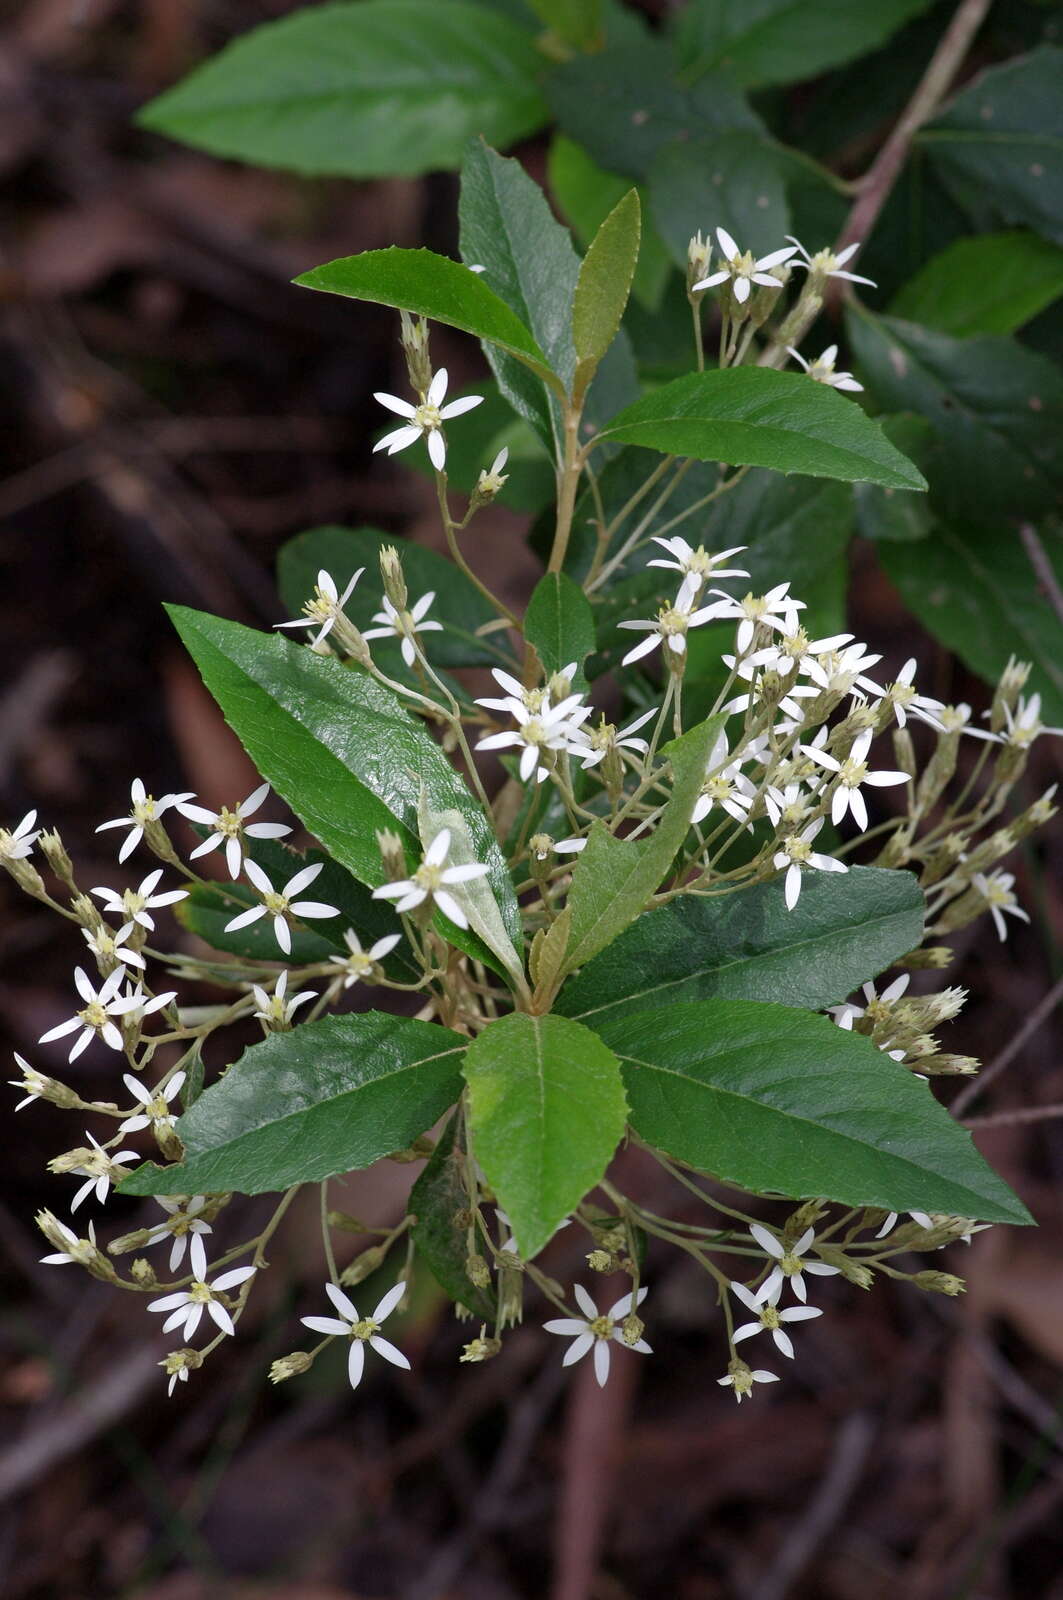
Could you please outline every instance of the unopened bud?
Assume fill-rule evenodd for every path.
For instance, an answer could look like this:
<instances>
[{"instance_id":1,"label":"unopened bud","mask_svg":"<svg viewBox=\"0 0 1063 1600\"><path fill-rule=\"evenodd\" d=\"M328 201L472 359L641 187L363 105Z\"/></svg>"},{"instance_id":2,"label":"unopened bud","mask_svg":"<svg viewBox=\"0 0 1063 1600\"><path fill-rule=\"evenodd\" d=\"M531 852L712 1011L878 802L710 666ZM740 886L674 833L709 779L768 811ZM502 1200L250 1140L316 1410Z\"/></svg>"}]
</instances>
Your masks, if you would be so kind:
<instances>
[{"instance_id":1,"label":"unopened bud","mask_svg":"<svg viewBox=\"0 0 1063 1600\"><path fill-rule=\"evenodd\" d=\"M1053 784L1037 801L1017 817L1012 820L1009 826L1011 833L1017 842L1026 838L1033 832L1046 824L1057 814L1057 808L1054 803L1057 785Z\"/></svg>"},{"instance_id":2,"label":"unopened bud","mask_svg":"<svg viewBox=\"0 0 1063 1600\"><path fill-rule=\"evenodd\" d=\"M918 1287L926 1291L939 1293L953 1297L965 1292L966 1286L964 1280L952 1274L930 1270L919 1271L911 1280Z\"/></svg>"},{"instance_id":3,"label":"unopened bud","mask_svg":"<svg viewBox=\"0 0 1063 1600\"><path fill-rule=\"evenodd\" d=\"M77 892L73 877L73 865L65 848L58 830L43 830L38 837L38 843L51 869L71 890Z\"/></svg>"},{"instance_id":4,"label":"unopened bud","mask_svg":"<svg viewBox=\"0 0 1063 1600\"><path fill-rule=\"evenodd\" d=\"M45 895L45 885L39 873L29 860L23 857L12 857L0 851L0 866L4 867L18 886L26 893L39 898Z\"/></svg>"},{"instance_id":5,"label":"unopened bud","mask_svg":"<svg viewBox=\"0 0 1063 1600\"><path fill-rule=\"evenodd\" d=\"M473 490L470 510L474 510L493 501L508 480L508 476L503 470L508 459L508 448L504 447L496 456L490 468L481 470Z\"/></svg>"},{"instance_id":6,"label":"unopened bud","mask_svg":"<svg viewBox=\"0 0 1063 1600\"><path fill-rule=\"evenodd\" d=\"M306 1373L313 1365L313 1356L303 1351L296 1351L274 1361L271 1365L269 1375L271 1382L276 1384Z\"/></svg>"},{"instance_id":7,"label":"unopened bud","mask_svg":"<svg viewBox=\"0 0 1063 1600\"><path fill-rule=\"evenodd\" d=\"M407 878L407 868L405 852L402 842L398 835L388 829L376 832L376 840L381 856L386 876L390 882Z\"/></svg>"},{"instance_id":8,"label":"unopened bud","mask_svg":"<svg viewBox=\"0 0 1063 1600\"><path fill-rule=\"evenodd\" d=\"M709 275L712 252L711 239L703 239L700 229L688 242L686 280L688 297L697 302L707 290L694 290L693 286Z\"/></svg>"},{"instance_id":9,"label":"unopened bud","mask_svg":"<svg viewBox=\"0 0 1063 1600\"><path fill-rule=\"evenodd\" d=\"M913 970L934 969L939 970L950 966L955 954L949 946L929 946L924 948L911 951L896 964Z\"/></svg>"},{"instance_id":10,"label":"unopened bud","mask_svg":"<svg viewBox=\"0 0 1063 1600\"><path fill-rule=\"evenodd\" d=\"M783 1229L784 1244L789 1247L795 1242L824 1215L824 1208L819 1200L812 1200L804 1203L787 1217Z\"/></svg>"},{"instance_id":11,"label":"unopened bud","mask_svg":"<svg viewBox=\"0 0 1063 1600\"><path fill-rule=\"evenodd\" d=\"M827 1244L817 1245L817 1253L826 1264L837 1268L843 1277L849 1282L865 1290L870 1289L874 1281L872 1272L867 1266L853 1260L841 1249ZM885 1219L885 1213L881 1213L881 1218Z\"/></svg>"},{"instance_id":12,"label":"unopened bud","mask_svg":"<svg viewBox=\"0 0 1063 1600\"><path fill-rule=\"evenodd\" d=\"M143 1289L153 1288L157 1285L158 1281L155 1271L150 1261L143 1257L136 1257L129 1268L131 1278Z\"/></svg>"},{"instance_id":13,"label":"unopened bud","mask_svg":"<svg viewBox=\"0 0 1063 1600\"><path fill-rule=\"evenodd\" d=\"M489 1288L491 1281L491 1274L486 1262L482 1256L475 1252L470 1252L466 1258L465 1267L466 1275L474 1286L481 1289Z\"/></svg>"},{"instance_id":14,"label":"unopened bud","mask_svg":"<svg viewBox=\"0 0 1063 1600\"><path fill-rule=\"evenodd\" d=\"M645 1329L644 1323L634 1312L630 1312L623 1320L620 1326L623 1340L628 1346L633 1346L641 1340Z\"/></svg>"},{"instance_id":15,"label":"unopened bud","mask_svg":"<svg viewBox=\"0 0 1063 1600\"><path fill-rule=\"evenodd\" d=\"M150 1229L140 1229L126 1235L120 1236L110 1241L107 1246L108 1253L114 1256L121 1256L133 1250L146 1247L150 1238Z\"/></svg>"},{"instance_id":16,"label":"unopened bud","mask_svg":"<svg viewBox=\"0 0 1063 1600\"><path fill-rule=\"evenodd\" d=\"M385 1259L386 1249L382 1246L373 1246L359 1254L340 1274L340 1283L344 1286L353 1286L359 1284L375 1272Z\"/></svg>"},{"instance_id":17,"label":"unopened bud","mask_svg":"<svg viewBox=\"0 0 1063 1600\"><path fill-rule=\"evenodd\" d=\"M1019 694L1025 686L1031 670L1031 664L1017 660L1014 656L1010 656L996 688L993 699L990 718L990 729L994 732L1001 732L1008 724L1007 712L1014 710Z\"/></svg>"},{"instance_id":18,"label":"unopened bud","mask_svg":"<svg viewBox=\"0 0 1063 1600\"><path fill-rule=\"evenodd\" d=\"M613 1255L601 1249L594 1249L586 1257L587 1263L591 1270L598 1273L607 1273L615 1270L616 1261Z\"/></svg>"},{"instance_id":19,"label":"unopened bud","mask_svg":"<svg viewBox=\"0 0 1063 1600\"><path fill-rule=\"evenodd\" d=\"M401 561L397 551L394 546L383 546L379 553L379 565L385 592L394 607L401 612L407 610L408 594Z\"/></svg>"},{"instance_id":20,"label":"unopened bud","mask_svg":"<svg viewBox=\"0 0 1063 1600\"><path fill-rule=\"evenodd\" d=\"M415 318L405 311L400 311L400 341L405 358L410 384L413 390L422 397L426 394L432 380L432 370L429 349L429 326L424 316Z\"/></svg>"}]
</instances>

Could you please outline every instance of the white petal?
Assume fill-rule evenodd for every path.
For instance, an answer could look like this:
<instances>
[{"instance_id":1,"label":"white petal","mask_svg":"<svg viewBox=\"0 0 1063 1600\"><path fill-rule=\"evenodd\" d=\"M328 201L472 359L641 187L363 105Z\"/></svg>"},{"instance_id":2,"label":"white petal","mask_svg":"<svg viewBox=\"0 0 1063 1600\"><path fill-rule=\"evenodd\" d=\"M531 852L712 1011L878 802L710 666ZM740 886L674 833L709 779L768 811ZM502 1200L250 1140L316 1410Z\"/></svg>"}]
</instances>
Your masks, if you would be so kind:
<instances>
[{"instance_id":1,"label":"white petal","mask_svg":"<svg viewBox=\"0 0 1063 1600\"><path fill-rule=\"evenodd\" d=\"M444 437L438 429L433 429L428 432L427 439L427 447L431 462L435 469L440 472L445 471L446 457L446 447Z\"/></svg>"},{"instance_id":2,"label":"white petal","mask_svg":"<svg viewBox=\"0 0 1063 1600\"><path fill-rule=\"evenodd\" d=\"M573 1293L577 1303L588 1319L593 1320L598 1316L598 1311L594 1300L582 1284L575 1284Z\"/></svg>"},{"instance_id":3,"label":"white petal","mask_svg":"<svg viewBox=\"0 0 1063 1600\"><path fill-rule=\"evenodd\" d=\"M592 1347L596 1342L594 1335L587 1331L576 1337L563 1358L562 1365L567 1367L581 1359Z\"/></svg>"},{"instance_id":4,"label":"white petal","mask_svg":"<svg viewBox=\"0 0 1063 1600\"><path fill-rule=\"evenodd\" d=\"M363 1375L365 1355L363 1342L359 1340L352 1340L350 1347L348 1359L348 1376L352 1389L357 1387Z\"/></svg>"},{"instance_id":5,"label":"white petal","mask_svg":"<svg viewBox=\"0 0 1063 1600\"><path fill-rule=\"evenodd\" d=\"M438 908L459 928L466 929L469 925L467 915L453 896L444 890L439 890L435 895L435 902Z\"/></svg>"},{"instance_id":6,"label":"white petal","mask_svg":"<svg viewBox=\"0 0 1063 1600\"><path fill-rule=\"evenodd\" d=\"M785 1253L784 1248L776 1237L760 1224L756 1223L750 1225L750 1233L754 1239L768 1255L777 1260L782 1259Z\"/></svg>"},{"instance_id":7,"label":"white petal","mask_svg":"<svg viewBox=\"0 0 1063 1600\"><path fill-rule=\"evenodd\" d=\"M740 253L737 245L732 236L722 226L717 226L716 233L720 249L728 260L733 260Z\"/></svg>"},{"instance_id":8,"label":"white petal","mask_svg":"<svg viewBox=\"0 0 1063 1600\"><path fill-rule=\"evenodd\" d=\"M403 1297L407 1287L404 1279L400 1280L384 1295L375 1308L372 1314L372 1320L382 1322L392 1313Z\"/></svg>"},{"instance_id":9,"label":"white petal","mask_svg":"<svg viewBox=\"0 0 1063 1600\"><path fill-rule=\"evenodd\" d=\"M391 1342L377 1335L371 1335L368 1342L377 1353L397 1367L410 1370L410 1363L407 1357Z\"/></svg>"},{"instance_id":10,"label":"white petal","mask_svg":"<svg viewBox=\"0 0 1063 1600\"><path fill-rule=\"evenodd\" d=\"M611 1352L611 1347L609 1342L605 1340L595 1340L594 1367L596 1379L600 1387L604 1387L609 1375Z\"/></svg>"},{"instance_id":11,"label":"white petal","mask_svg":"<svg viewBox=\"0 0 1063 1600\"><path fill-rule=\"evenodd\" d=\"M375 392L373 397L387 409L400 416L410 418L415 415L416 408L411 402L385 392Z\"/></svg>"}]
</instances>

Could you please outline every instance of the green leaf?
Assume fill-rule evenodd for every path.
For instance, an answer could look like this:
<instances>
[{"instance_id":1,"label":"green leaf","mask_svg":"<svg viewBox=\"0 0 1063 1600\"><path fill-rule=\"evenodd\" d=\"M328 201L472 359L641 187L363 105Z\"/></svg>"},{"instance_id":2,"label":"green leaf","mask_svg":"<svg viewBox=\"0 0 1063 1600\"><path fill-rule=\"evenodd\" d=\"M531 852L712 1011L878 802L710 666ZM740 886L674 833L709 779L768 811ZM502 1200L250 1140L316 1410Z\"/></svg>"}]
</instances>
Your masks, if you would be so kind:
<instances>
[{"instance_id":1,"label":"green leaf","mask_svg":"<svg viewBox=\"0 0 1063 1600\"><path fill-rule=\"evenodd\" d=\"M535 649L548 678L575 661L578 671L595 647L595 625L592 610L581 588L563 573L548 573L537 584L528 604L523 624L524 637Z\"/></svg>"},{"instance_id":2,"label":"green leaf","mask_svg":"<svg viewBox=\"0 0 1063 1600\"><path fill-rule=\"evenodd\" d=\"M603 1175L625 1128L626 1106L617 1059L594 1034L577 1023L551 1015L535 1017L516 1012L488 1025L470 1044L463 1065L469 1093L469 1116L474 1152L511 1223L522 1258L532 1258Z\"/></svg>"},{"instance_id":3,"label":"green leaf","mask_svg":"<svg viewBox=\"0 0 1063 1600\"><path fill-rule=\"evenodd\" d=\"M661 149L651 164L648 179L649 204L654 219L676 263L685 269L690 238L700 230L710 230L720 224L729 231L742 248L762 254L778 246L791 227L781 165L769 140L756 137L744 128L668 145Z\"/></svg>"},{"instance_id":4,"label":"green leaf","mask_svg":"<svg viewBox=\"0 0 1063 1600\"><path fill-rule=\"evenodd\" d=\"M602 36L603 12L602 0L527 0L532 8L560 40L580 50L599 46Z\"/></svg>"},{"instance_id":5,"label":"green leaf","mask_svg":"<svg viewBox=\"0 0 1063 1600\"><path fill-rule=\"evenodd\" d=\"M998 678L1011 655L1033 663L1032 685L1043 697L1043 718L1048 725L1063 725L1063 669L1059 621L1017 533L997 526L954 525L940 524L931 537L916 543L879 545L879 557L910 611L972 670L991 683ZM1058 584L1063 584L1063 537L1055 527L1044 526L1037 535Z\"/></svg>"},{"instance_id":6,"label":"green leaf","mask_svg":"<svg viewBox=\"0 0 1063 1600\"><path fill-rule=\"evenodd\" d=\"M661 754L670 758L674 779L671 795L662 816L648 838L629 840L615 837L603 823L593 823L585 850L578 856L567 901L572 917L570 937L562 970L567 974L585 965L641 914L652 894L659 888L688 832L691 815L703 781L706 763L724 718L714 716L662 748Z\"/></svg>"},{"instance_id":7,"label":"green leaf","mask_svg":"<svg viewBox=\"0 0 1063 1600\"><path fill-rule=\"evenodd\" d=\"M879 427L854 403L827 386L807 379L804 375L750 367L692 373L663 386L626 409L604 429L602 437L656 449L665 453L739 465L751 464L787 474L792 472L851 481L870 481L897 488L924 489L923 475L888 442Z\"/></svg>"},{"instance_id":8,"label":"green leaf","mask_svg":"<svg viewBox=\"0 0 1063 1600\"><path fill-rule=\"evenodd\" d=\"M381 608L380 549L391 544L401 558L412 602L429 590L436 595L429 615L444 624L444 632L433 635L430 642L432 663L447 667L474 665L513 665L510 656L489 638L478 637L477 630L496 619L496 612L453 562L425 546L370 528L350 529L328 525L303 532L283 545L278 558L278 580L283 602L294 618L301 615L303 602L313 596L319 570L329 571L341 591L357 569L366 569L344 607L346 615L362 630L372 627L371 616ZM401 661L397 637L393 645L388 640L374 641L381 665L391 677Z\"/></svg>"},{"instance_id":9,"label":"green leaf","mask_svg":"<svg viewBox=\"0 0 1063 1600\"><path fill-rule=\"evenodd\" d=\"M929 6L932 0L875 0L871 3L856 3L852 0L745 0L740 4L727 4L717 0L692 0L678 18L677 42L690 74L716 68L748 87L799 82L856 58L880 45L909 19Z\"/></svg>"},{"instance_id":10,"label":"green leaf","mask_svg":"<svg viewBox=\"0 0 1063 1600\"><path fill-rule=\"evenodd\" d=\"M1009 335L1023 326L1063 294L1063 249L1031 232L1013 231L959 239L928 261L894 298L890 314L960 339L978 335Z\"/></svg>"},{"instance_id":11,"label":"green leaf","mask_svg":"<svg viewBox=\"0 0 1063 1600\"><path fill-rule=\"evenodd\" d=\"M639 253L641 234L641 209L637 190L630 189L602 222L581 265L573 302L572 321L573 340L577 361L577 387L581 393L616 337L630 292Z\"/></svg>"},{"instance_id":12,"label":"green leaf","mask_svg":"<svg viewBox=\"0 0 1063 1600\"><path fill-rule=\"evenodd\" d=\"M856 484L853 491L857 530L863 538L874 540L909 541L926 537L936 522L927 496L868 484ZM902 412L877 418L887 438L932 481L931 464L935 457L936 435L926 419L909 412ZM795 592L803 592L795 583Z\"/></svg>"},{"instance_id":13,"label":"green leaf","mask_svg":"<svg viewBox=\"0 0 1063 1600\"><path fill-rule=\"evenodd\" d=\"M843 877L812 873L793 911L786 911L781 880L754 886L719 898L699 899L681 897L645 914L564 986L554 1009L598 1029L636 1011L709 998L776 1001L784 1005L817 1010L844 1000L854 989L918 946L923 934L923 896L911 873L856 867Z\"/></svg>"},{"instance_id":14,"label":"green leaf","mask_svg":"<svg viewBox=\"0 0 1063 1600\"><path fill-rule=\"evenodd\" d=\"M628 181L602 169L583 148L562 134L556 134L551 144L548 159L548 172L550 187L560 209L581 245L587 246L606 217L628 190ZM650 311L657 310L671 267L667 252L647 213L645 194L639 191L642 214L642 240L632 286L633 296Z\"/></svg>"},{"instance_id":15,"label":"green leaf","mask_svg":"<svg viewBox=\"0 0 1063 1600\"><path fill-rule=\"evenodd\" d=\"M984 229L1002 222L1030 227L1059 243L1063 243L1063 78L1063 49L1045 46L985 71L958 95L943 114L916 134L916 147L926 151L961 204Z\"/></svg>"},{"instance_id":16,"label":"green leaf","mask_svg":"<svg viewBox=\"0 0 1063 1600\"><path fill-rule=\"evenodd\" d=\"M334 858L371 888L382 884L383 870L375 835L379 829L393 828L417 859L417 808L423 788L440 809L453 807L465 816L479 859L490 866L489 881L506 924L518 949L522 938L520 916L506 864L490 824L434 740L404 712L395 697L366 674L319 656L305 647L185 608L169 607L171 618L215 699L258 768Z\"/></svg>"},{"instance_id":17,"label":"green leaf","mask_svg":"<svg viewBox=\"0 0 1063 1600\"><path fill-rule=\"evenodd\" d=\"M150 1163L138 1168L122 1186L123 1193L152 1194L239 1192L258 1195L364 1168L388 1154L406 1148L441 1116L461 1093L461 1059L468 1040L440 1026L376 1012L333 1016L272 1035L248 1049L175 1125L186 1152L181 1165L162 1168Z\"/></svg>"},{"instance_id":18,"label":"green leaf","mask_svg":"<svg viewBox=\"0 0 1063 1600\"><path fill-rule=\"evenodd\" d=\"M572 305L580 264L568 233L553 216L544 194L516 160L503 158L479 140L469 146L462 168L459 208L461 251L466 263L484 266L483 281L534 336L566 391L572 386L576 363L571 327ZM488 349L486 353L505 396L520 414L551 444L559 427L556 408L537 381L504 352Z\"/></svg>"},{"instance_id":19,"label":"green leaf","mask_svg":"<svg viewBox=\"0 0 1063 1600\"><path fill-rule=\"evenodd\" d=\"M480 1289L471 1282L465 1269L468 1252L468 1228L461 1225L460 1214L469 1208L469 1196L462 1178L462 1152L456 1143L461 1113L455 1112L448 1121L427 1164L411 1190L408 1209L416 1218L412 1231L413 1242L418 1253L427 1263L437 1281L455 1303L460 1303L482 1321L493 1322L497 1314L497 1303L493 1287Z\"/></svg>"},{"instance_id":20,"label":"green leaf","mask_svg":"<svg viewBox=\"0 0 1063 1600\"><path fill-rule=\"evenodd\" d=\"M849 315L848 326L856 357L877 400L888 410L913 410L926 419L938 432L943 446L932 486L933 505L947 516L997 524L1001 519L1033 515L1059 505L1063 496L1063 377L1051 362L1009 339L987 337L958 341L897 319L873 317L862 309Z\"/></svg>"},{"instance_id":21,"label":"green leaf","mask_svg":"<svg viewBox=\"0 0 1063 1600\"><path fill-rule=\"evenodd\" d=\"M360 0L356 3L311 6L246 33L140 112L140 124L216 154L306 174L354 177L407 176L458 166L466 139L477 133L506 144L533 133L547 117L537 81L537 61L530 34L506 18L456 0Z\"/></svg>"},{"instance_id":22,"label":"green leaf","mask_svg":"<svg viewBox=\"0 0 1063 1600\"><path fill-rule=\"evenodd\" d=\"M602 1028L602 1036L620 1058L634 1127L648 1143L695 1167L745 1189L798 1199L820 1197L848 1205L903 1211L917 1209L1018 1224L1031 1222L1028 1211L976 1152L969 1136L906 1068L892 1061L866 1038L837 1028L829 1019L775 1004L709 999L627 1016Z\"/></svg>"},{"instance_id":23,"label":"green leaf","mask_svg":"<svg viewBox=\"0 0 1063 1600\"><path fill-rule=\"evenodd\" d=\"M529 330L499 296L481 278L459 262L424 249L389 248L338 259L314 268L293 280L297 285L402 309L460 329L506 351L547 382L557 386L549 364Z\"/></svg>"}]
</instances>

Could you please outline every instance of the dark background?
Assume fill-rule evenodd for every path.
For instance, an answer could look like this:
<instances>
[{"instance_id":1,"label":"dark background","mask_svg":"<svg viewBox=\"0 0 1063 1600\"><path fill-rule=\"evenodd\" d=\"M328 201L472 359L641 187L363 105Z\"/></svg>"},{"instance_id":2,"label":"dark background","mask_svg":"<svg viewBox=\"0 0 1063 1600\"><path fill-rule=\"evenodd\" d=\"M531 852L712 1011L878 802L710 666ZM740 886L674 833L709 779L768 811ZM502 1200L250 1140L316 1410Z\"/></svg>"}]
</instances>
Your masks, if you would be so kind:
<instances>
[{"instance_id":1,"label":"dark background","mask_svg":"<svg viewBox=\"0 0 1063 1600\"><path fill-rule=\"evenodd\" d=\"M272 1390L268 1362L292 1348L323 1277L313 1199L292 1210L242 1329L169 1404L156 1363L167 1347L139 1302L70 1271L41 1268L33 1212L43 1204L66 1216L68 1179L48 1178L44 1161L83 1137L75 1119L40 1104L8 1118L0 1224L0 1591L7 1600L143 1596L150 1600L497 1600L553 1594L557 1600L896 1600L1063 1598L1059 1402L1063 1394L1063 1289L1058 1250L1063 1143L1057 1122L1003 1122L978 1141L1039 1217L1040 1232L996 1229L936 1260L970 1279L961 1301L829 1282L786 1382L739 1409L715 1383L727 1356L703 1283L671 1259L652 1269L654 1358L620 1360L603 1394L582 1367L564 1376L535 1304L496 1362L459 1368L459 1345L474 1334L422 1283L400 1336L415 1365L409 1378L376 1364L353 1397L336 1362ZM173 599L265 627L281 619L272 562L283 540L321 522L368 524L437 542L426 480L369 454L381 417L370 391L403 386L392 315L290 288L294 273L336 256L398 242L454 252L456 180L310 183L214 161L136 132L129 119L142 101L237 32L291 7L262 0L37 0L0 16L1 342L0 816L11 824L32 806L63 834L83 885L136 883L154 864L143 851L118 868L115 837L92 830L125 810L134 774L155 793L189 787L212 805L242 797L256 781L174 641L160 604ZM953 941L963 958L947 975L973 992L948 1046L993 1062L1038 1008L1058 972L1061 849L1056 841L1008 863L1033 921L1000 946L987 918ZM79 938L0 880L0 1019L11 1047L93 1095L113 1094L114 1058L93 1048L68 1072L62 1044L38 1048L36 1037L67 1014ZM855 547L849 621L894 666L917 652L930 692L984 706L987 693L908 620L866 549ZM973 1110L983 1116L1063 1101L1057 1038L1049 1021L1032 1033ZM491 585L518 603L536 573L517 518L499 507L477 520L476 560ZM386 1164L336 1192L335 1202L373 1222L397 1216L414 1169ZM478 351L441 331L433 347L457 384L482 372ZM1021 787L1026 804L1052 779L1046 740ZM116 1232L139 1225L137 1203L115 1200L105 1214ZM562 1236L547 1264L569 1278L580 1263ZM517 152L539 176L544 152L535 144Z\"/></svg>"}]
</instances>

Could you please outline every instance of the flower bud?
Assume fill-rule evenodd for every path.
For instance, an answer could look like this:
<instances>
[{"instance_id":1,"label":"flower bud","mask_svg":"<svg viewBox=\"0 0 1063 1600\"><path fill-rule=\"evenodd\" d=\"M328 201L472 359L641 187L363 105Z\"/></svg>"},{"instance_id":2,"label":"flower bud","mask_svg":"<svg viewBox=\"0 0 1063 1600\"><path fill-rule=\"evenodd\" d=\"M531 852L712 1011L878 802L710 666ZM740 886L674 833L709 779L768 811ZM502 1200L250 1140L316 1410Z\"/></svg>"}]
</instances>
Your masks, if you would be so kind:
<instances>
[{"instance_id":1,"label":"flower bud","mask_svg":"<svg viewBox=\"0 0 1063 1600\"><path fill-rule=\"evenodd\" d=\"M909 952L897 965L914 970L929 969L942 969L950 965L954 956L952 949L946 946L929 946Z\"/></svg>"},{"instance_id":2,"label":"flower bud","mask_svg":"<svg viewBox=\"0 0 1063 1600\"><path fill-rule=\"evenodd\" d=\"M508 476L503 470L508 458L508 448L504 447L496 456L490 468L481 470L471 496L470 512L490 503L494 500L508 480Z\"/></svg>"},{"instance_id":3,"label":"flower bud","mask_svg":"<svg viewBox=\"0 0 1063 1600\"><path fill-rule=\"evenodd\" d=\"M386 1249L382 1246L372 1246L357 1256L341 1273L340 1282L342 1286L347 1287L359 1284L375 1272L385 1259Z\"/></svg>"},{"instance_id":4,"label":"flower bud","mask_svg":"<svg viewBox=\"0 0 1063 1600\"><path fill-rule=\"evenodd\" d=\"M615 1257L610 1253L601 1249L594 1249L586 1255L587 1264L592 1271L599 1273L608 1273L614 1271L616 1266Z\"/></svg>"},{"instance_id":5,"label":"flower bud","mask_svg":"<svg viewBox=\"0 0 1063 1600\"><path fill-rule=\"evenodd\" d=\"M623 1320L621 1324L622 1341L629 1346L637 1344L642 1337L645 1330L644 1322L634 1312L630 1312Z\"/></svg>"},{"instance_id":6,"label":"flower bud","mask_svg":"<svg viewBox=\"0 0 1063 1600\"><path fill-rule=\"evenodd\" d=\"M78 893L73 896L70 903L73 912L79 924L90 931L94 932L105 925L100 909L94 901L86 895Z\"/></svg>"},{"instance_id":7,"label":"flower bud","mask_svg":"<svg viewBox=\"0 0 1063 1600\"><path fill-rule=\"evenodd\" d=\"M695 304L708 290L693 291L693 286L709 275L712 252L711 239L703 239L700 230L688 241L686 279L687 295Z\"/></svg>"},{"instance_id":8,"label":"flower bud","mask_svg":"<svg viewBox=\"0 0 1063 1600\"><path fill-rule=\"evenodd\" d=\"M826 1264L837 1268L843 1277L849 1282L865 1290L871 1289L874 1280L873 1272L865 1265L851 1259L844 1250L826 1243L821 1245L817 1244L817 1253ZM886 1213L878 1213L879 1217L884 1220Z\"/></svg>"},{"instance_id":9,"label":"flower bud","mask_svg":"<svg viewBox=\"0 0 1063 1600\"><path fill-rule=\"evenodd\" d=\"M73 876L73 866L58 830L41 830L37 841L51 869L76 894L76 887Z\"/></svg>"},{"instance_id":10,"label":"flower bud","mask_svg":"<svg viewBox=\"0 0 1063 1600\"><path fill-rule=\"evenodd\" d=\"M140 1288L147 1290L157 1286L158 1280L152 1264L145 1257L136 1257L130 1265L130 1275Z\"/></svg>"},{"instance_id":11,"label":"flower bud","mask_svg":"<svg viewBox=\"0 0 1063 1600\"><path fill-rule=\"evenodd\" d=\"M468 1254L465 1264L465 1272L470 1281L476 1288L485 1289L491 1285L491 1274L486 1262L482 1256L474 1251Z\"/></svg>"},{"instance_id":12,"label":"flower bud","mask_svg":"<svg viewBox=\"0 0 1063 1600\"><path fill-rule=\"evenodd\" d=\"M25 892L37 898L43 898L46 893L44 882L36 868L25 857L13 857L0 851L0 866L4 867L18 886Z\"/></svg>"},{"instance_id":13,"label":"flower bud","mask_svg":"<svg viewBox=\"0 0 1063 1600\"><path fill-rule=\"evenodd\" d=\"M398 835L388 829L376 832L376 840L381 856L386 876L389 881L397 881L407 878L407 867L404 847Z\"/></svg>"},{"instance_id":14,"label":"flower bud","mask_svg":"<svg viewBox=\"0 0 1063 1600\"><path fill-rule=\"evenodd\" d=\"M1018 697L1027 682L1031 669L1031 663L1018 661L1013 655L1009 659L997 685L993 699L990 718L990 728L992 732L999 732L1006 728L1008 721L1007 713L1014 710Z\"/></svg>"},{"instance_id":15,"label":"flower bud","mask_svg":"<svg viewBox=\"0 0 1063 1600\"><path fill-rule=\"evenodd\" d=\"M406 363L411 388L422 397L426 394L433 377L429 348L429 328L425 317L414 318L404 310L400 313L400 340Z\"/></svg>"},{"instance_id":16,"label":"flower bud","mask_svg":"<svg viewBox=\"0 0 1063 1600\"><path fill-rule=\"evenodd\" d=\"M924 1270L915 1274L910 1281L923 1290L944 1294L953 1298L965 1292L966 1285L964 1280L952 1274L930 1270Z\"/></svg>"},{"instance_id":17,"label":"flower bud","mask_svg":"<svg viewBox=\"0 0 1063 1600\"><path fill-rule=\"evenodd\" d=\"M407 610L408 596L401 560L394 546L383 546L379 553L379 565L385 592L394 607L401 612Z\"/></svg>"},{"instance_id":18,"label":"flower bud","mask_svg":"<svg viewBox=\"0 0 1063 1600\"><path fill-rule=\"evenodd\" d=\"M275 1384L285 1381L292 1377L305 1374L313 1365L313 1356L303 1351L296 1351L276 1360L272 1363L269 1374L270 1380Z\"/></svg>"}]
</instances>

